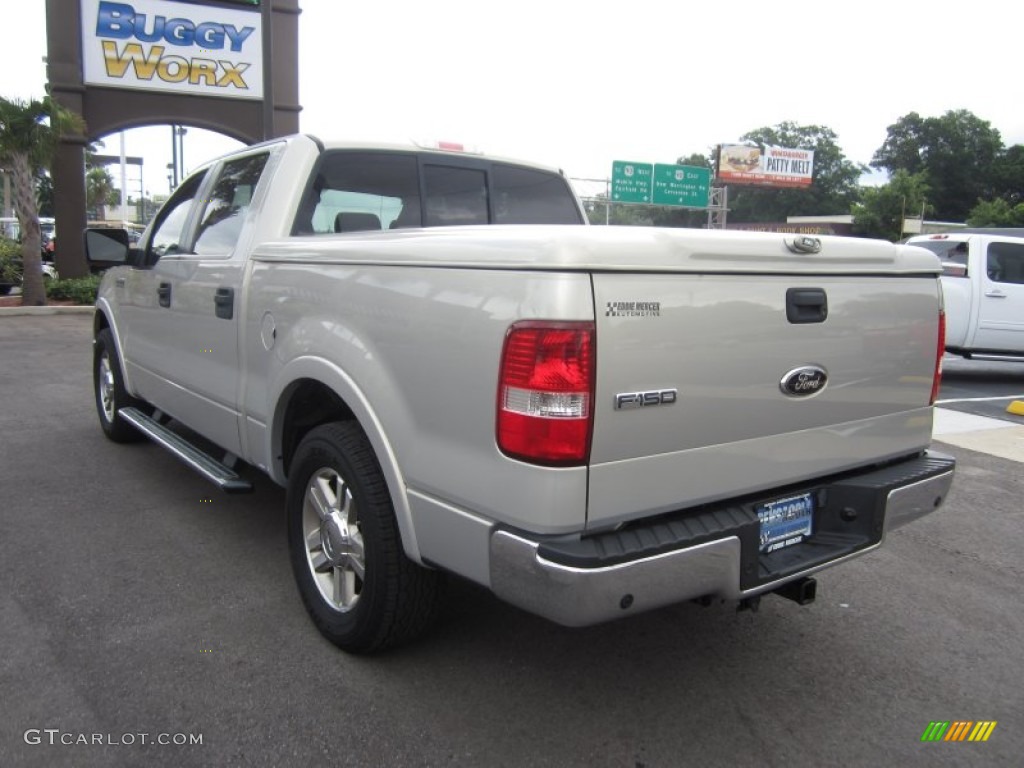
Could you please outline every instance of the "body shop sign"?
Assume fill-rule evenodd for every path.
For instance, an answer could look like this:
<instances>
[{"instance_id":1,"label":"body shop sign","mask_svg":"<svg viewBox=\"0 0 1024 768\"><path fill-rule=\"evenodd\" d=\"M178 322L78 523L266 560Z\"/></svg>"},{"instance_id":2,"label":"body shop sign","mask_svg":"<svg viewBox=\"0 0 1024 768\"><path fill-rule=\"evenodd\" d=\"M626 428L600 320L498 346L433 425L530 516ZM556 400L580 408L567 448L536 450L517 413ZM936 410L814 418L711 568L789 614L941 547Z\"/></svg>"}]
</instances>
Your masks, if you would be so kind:
<instances>
[{"instance_id":1,"label":"body shop sign","mask_svg":"<svg viewBox=\"0 0 1024 768\"><path fill-rule=\"evenodd\" d=\"M112 2L105 0L82 0L83 69L85 82L91 85L250 99L263 99L263 64L261 15L257 9L247 11L166 0L133 0L129 2Z\"/></svg>"},{"instance_id":2,"label":"body shop sign","mask_svg":"<svg viewBox=\"0 0 1024 768\"><path fill-rule=\"evenodd\" d=\"M777 147L767 147L762 150L758 147L743 145L722 145L719 154L718 179L727 183L746 184L774 187L809 187L813 180L813 150L791 149Z\"/></svg>"}]
</instances>

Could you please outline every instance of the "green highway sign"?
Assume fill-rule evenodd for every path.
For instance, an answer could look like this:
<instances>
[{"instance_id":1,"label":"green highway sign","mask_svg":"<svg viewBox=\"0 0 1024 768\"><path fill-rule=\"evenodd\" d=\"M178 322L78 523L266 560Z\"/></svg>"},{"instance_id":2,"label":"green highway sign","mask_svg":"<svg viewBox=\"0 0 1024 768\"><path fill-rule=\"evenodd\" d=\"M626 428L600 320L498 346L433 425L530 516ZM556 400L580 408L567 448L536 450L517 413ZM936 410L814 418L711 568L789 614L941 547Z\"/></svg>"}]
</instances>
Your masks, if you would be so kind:
<instances>
[{"instance_id":1,"label":"green highway sign","mask_svg":"<svg viewBox=\"0 0 1024 768\"><path fill-rule=\"evenodd\" d=\"M703 208L708 206L710 182L710 169L692 166L659 164L654 164L653 203L659 205L681 206Z\"/></svg>"},{"instance_id":2,"label":"green highway sign","mask_svg":"<svg viewBox=\"0 0 1024 768\"><path fill-rule=\"evenodd\" d=\"M708 207L711 171L707 168L693 166L641 163L626 161L614 161L611 182L611 201L621 203L635 203L700 208Z\"/></svg>"},{"instance_id":3,"label":"green highway sign","mask_svg":"<svg viewBox=\"0 0 1024 768\"><path fill-rule=\"evenodd\" d=\"M651 164L637 163L626 161L614 161L613 165L611 185L611 198L612 202L629 203L645 203L650 204L652 200L652 176L653 168Z\"/></svg>"}]
</instances>

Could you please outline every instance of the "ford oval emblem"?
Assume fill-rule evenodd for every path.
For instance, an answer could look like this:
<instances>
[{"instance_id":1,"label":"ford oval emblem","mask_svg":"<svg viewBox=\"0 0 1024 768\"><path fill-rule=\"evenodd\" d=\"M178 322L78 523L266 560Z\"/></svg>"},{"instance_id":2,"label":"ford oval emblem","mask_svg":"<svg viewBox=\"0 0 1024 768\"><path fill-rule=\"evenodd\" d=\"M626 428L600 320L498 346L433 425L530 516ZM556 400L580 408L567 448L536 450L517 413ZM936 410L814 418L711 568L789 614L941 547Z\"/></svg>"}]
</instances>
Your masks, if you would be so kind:
<instances>
[{"instance_id":1,"label":"ford oval emblem","mask_svg":"<svg viewBox=\"0 0 1024 768\"><path fill-rule=\"evenodd\" d=\"M828 374L824 368L817 366L804 366L788 372L782 379L780 383L780 390L789 397L806 397L816 395L825 389L828 379Z\"/></svg>"}]
</instances>

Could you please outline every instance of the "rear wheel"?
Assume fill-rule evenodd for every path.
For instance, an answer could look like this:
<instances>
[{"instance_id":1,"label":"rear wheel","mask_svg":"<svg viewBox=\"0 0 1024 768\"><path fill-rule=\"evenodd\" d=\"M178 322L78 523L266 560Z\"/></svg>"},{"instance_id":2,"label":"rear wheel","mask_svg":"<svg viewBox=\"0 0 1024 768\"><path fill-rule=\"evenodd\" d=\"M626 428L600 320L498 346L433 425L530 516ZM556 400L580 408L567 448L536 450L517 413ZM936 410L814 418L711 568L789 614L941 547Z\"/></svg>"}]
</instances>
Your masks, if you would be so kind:
<instances>
[{"instance_id":1,"label":"rear wheel","mask_svg":"<svg viewBox=\"0 0 1024 768\"><path fill-rule=\"evenodd\" d=\"M96 405L101 427L108 438L115 442L123 443L136 442L143 439L143 435L128 423L118 417L118 412L125 407L143 407L143 403L127 393L111 331L105 327L97 334L94 345L94 384Z\"/></svg>"},{"instance_id":2,"label":"rear wheel","mask_svg":"<svg viewBox=\"0 0 1024 768\"><path fill-rule=\"evenodd\" d=\"M355 422L334 422L313 429L299 444L289 475L287 509L291 562L301 597L318 630L333 643L350 652L368 653L413 640L430 626L440 603L443 575L415 564L404 555L390 495L370 444Z\"/></svg>"}]
</instances>

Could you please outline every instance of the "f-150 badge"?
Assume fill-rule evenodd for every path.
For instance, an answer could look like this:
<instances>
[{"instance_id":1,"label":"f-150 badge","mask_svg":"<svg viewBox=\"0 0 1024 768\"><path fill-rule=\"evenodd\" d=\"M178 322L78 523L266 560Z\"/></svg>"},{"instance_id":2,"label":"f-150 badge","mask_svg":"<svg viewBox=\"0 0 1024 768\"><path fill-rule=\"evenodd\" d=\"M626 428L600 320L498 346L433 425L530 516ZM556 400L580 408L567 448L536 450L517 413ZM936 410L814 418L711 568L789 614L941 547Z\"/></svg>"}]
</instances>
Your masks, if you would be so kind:
<instances>
[{"instance_id":1,"label":"f-150 badge","mask_svg":"<svg viewBox=\"0 0 1024 768\"><path fill-rule=\"evenodd\" d=\"M640 392L621 393L615 394L615 409L617 410L674 404L677 399L677 389L665 389Z\"/></svg>"}]
</instances>

